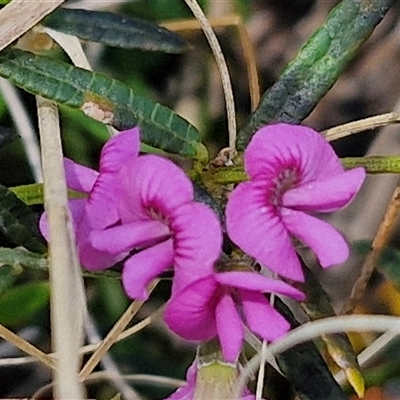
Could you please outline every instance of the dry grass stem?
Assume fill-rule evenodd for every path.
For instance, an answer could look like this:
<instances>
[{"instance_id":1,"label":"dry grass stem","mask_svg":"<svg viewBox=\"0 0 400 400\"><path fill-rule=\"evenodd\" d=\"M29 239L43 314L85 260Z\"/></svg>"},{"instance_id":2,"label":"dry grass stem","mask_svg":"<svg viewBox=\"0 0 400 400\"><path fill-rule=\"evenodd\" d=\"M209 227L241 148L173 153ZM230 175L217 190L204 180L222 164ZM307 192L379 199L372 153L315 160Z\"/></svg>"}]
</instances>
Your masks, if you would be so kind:
<instances>
[{"instance_id":1,"label":"dry grass stem","mask_svg":"<svg viewBox=\"0 0 400 400\"><path fill-rule=\"evenodd\" d=\"M0 51L13 42L43 19L47 15L50 13L66 0L26 1L28 0L13 0L0 10Z\"/></svg>"},{"instance_id":2,"label":"dry grass stem","mask_svg":"<svg viewBox=\"0 0 400 400\"><path fill-rule=\"evenodd\" d=\"M68 205L68 199L63 160L62 148L57 106L52 102L37 96L38 114L42 153L42 159L44 179L44 190L45 206L49 228L49 255L49 272L51 288L51 313L52 345L57 357L55 376L55 397L62 399L83 399L83 387L78 380L78 373L80 362L79 349L83 340L83 312L82 307L84 303L83 285L79 270L79 266L71 217Z\"/></svg>"},{"instance_id":3,"label":"dry grass stem","mask_svg":"<svg viewBox=\"0 0 400 400\"><path fill-rule=\"evenodd\" d=\"M82 381L85 381L86 379L97 365L106 352L111 348L125 328L143 305L145 301L135 301L131 303L131 304L120 318L114 325L100 345L93 354L84 366L81 371L79 375ZM155 288L158 283L158 279L149 285L148 291L151 292Z\"/></svg>"},{"instance_id":4,"label":"dry grass stem","mask_svg":"<svg viewBox=\"0 0 400 400\"><path fill-rule=\"evenodd\" d=\"M253 112L255 110L260 100L260 89L257 65L254 47L251 41L245 26L241 17L237 15L231 15L227 16L213 17L208 18L210 25L215 28L235 26L237 28L246 65L251 103L251 108ZM198 20L181 20L179 21L170 21L160 24L171 31L190 31L202 28Z\"/></svg>"},{"instance_id":5,"label":"dry grass stem","mask_svg":"<svg viewBox=\"0 0 400 400\"><path fill-rule=\"evenodd\" d=\"M217 38L207 18L198 4L196 0L184 0L194 15L201 25L203 31L209 43L217 64L220 74L224 91L228 122L229 142L229 147L232 149L230 155L232 159L236 153L236 119L234 99L230 77L226 62Z\"/></svg>"},{"instance_id":6,"label":"dry grass stem","mask_svg":"<svg viewBox=\"0 0 400 400\"><path fill-rule=\"evenodd\" d=\"M361 269L361 273L353 286L350 297L346 301L342 307L341 314L348 314L352 312L364 293L367 284L383 250L387 243L394 229L394 223L398 214L400 206L400 181L395 189L395 190L387 208L385 214L372 243L372 249L364 261Z\"/></svg>"},{"instance_id":7,"label":"dry grass stem","mask_svg":"<svg viewBox=\"0 0 400 400\"><path fill-rule=\"evenodd\" d=\"M377 128L388 125L393 124L400 123L400 114L396 112L391 112L371 117L348 123L328 129L323 132L327 141L331 141L346 137L356 133Z\"/></svg>"},{"instance_id":8,"label":"dry grass stem","mask_svg":"<svg viewBox=\"0 0 400 400\"><path fill-rule=\"evenodd\" d=\"M54 359L50 356L46 354L19 336L0 324L0 337L7 341L11 343L22 351L28 354L38 361L52 369L55 369L55 363Z\"/></svg>"}]
</instances>

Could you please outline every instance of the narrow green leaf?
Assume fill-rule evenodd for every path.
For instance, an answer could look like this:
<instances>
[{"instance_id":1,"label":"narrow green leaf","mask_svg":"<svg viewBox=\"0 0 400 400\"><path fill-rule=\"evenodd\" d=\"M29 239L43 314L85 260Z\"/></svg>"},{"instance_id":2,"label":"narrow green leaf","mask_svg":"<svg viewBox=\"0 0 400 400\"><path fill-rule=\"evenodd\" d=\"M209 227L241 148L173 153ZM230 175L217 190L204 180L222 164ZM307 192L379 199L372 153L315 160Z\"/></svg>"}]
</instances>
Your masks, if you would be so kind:
<instances>
[{"instance_id":1,"label":"narrow green leaf","mask_svg":"<svg viewBox=\"0 0 400 400\"><path fill-rule=\"evenodd\" d=\"M137 126L141 127L141 142L168 152L199 159L203 159L207 156L205 148L200 142L200 135L196 128L168 108L148 98L136 95L131 88L121 82L93 72L78 68L58 60L18 50L5 50L0 53L0 76L7 78L16 85L34 94L40 95L55 102L83 110L90 117L112 125L118 130L122 130Z\"/></svg>"},{"instance_id":2,"label":"narrow green leaf","mask_svg":"<svg viewBox=\"0 0 400 400\"><path fill-rule=\"evenodd\" d=\"M4 325L9 325L22 323L32 319L36 313L48 304L50 292L48 282L32 282L22 285L16 286L9 290L0 297L0 323Z\"/></svg>"},{"instance_id":3,"label":"narrow green leaf","mask_svg":"<svg viewBox=\"0 0 400 400\"><path fill-rule=\"evenodd\" d=\"M186 50L188 46L186 41L180 36L151 22L107 12L78 9L72 9L58 8L41 22L43 25L70 35L76 36L81 39L103 43L109 46L131 49L136 48L149 51L159 51L169 53L180 53Z\"/></svg>"},{"instance_id":4,"label":"narrow green leaf","mask_svg":"<svg viewBox=\"0 0 400 400\"><path fill-rule=\"evenodd\" d=\"M22 246L34 252L43 253L46 249L43 239L38 229L37 217L26 204L17 197L17 196L4 186L0 185L0 230L14 245Z\"/></svg>"},{"instance_id":5,"label":"narrow green leaf","mask_svg":"<svg viewBox=\"0 0 400 400\"><path fill-rule=\"evenodd\" d=\"M247 145L255 131L261 126L274 121L282 121L292 123L298 123L305 118L336 81L345 67L384 16L393 0L342 0L331 12L325 22L304 45L296 57L285 69L278 80L264 95L257 109L238 134L238 149L244 149Z\"/></svg>"}]
</instances>

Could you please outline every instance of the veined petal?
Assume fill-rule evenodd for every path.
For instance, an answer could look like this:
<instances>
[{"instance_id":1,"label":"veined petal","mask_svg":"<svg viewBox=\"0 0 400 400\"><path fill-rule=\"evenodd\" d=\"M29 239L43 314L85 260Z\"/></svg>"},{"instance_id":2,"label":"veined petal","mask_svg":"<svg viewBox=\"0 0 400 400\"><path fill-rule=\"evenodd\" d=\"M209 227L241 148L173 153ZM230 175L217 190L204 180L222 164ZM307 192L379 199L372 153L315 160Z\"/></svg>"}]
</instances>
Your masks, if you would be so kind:
<instances>
[{"instance_id":1,"label":"veined petal","mask_svg":"<svg viewBox=\"0 0 400 400\"><path fill-rule=\"evenodd\" d=\"M182 205L175 210L171 212L171 228L173 235L175 253L174 260L175 275L174 280L174 290L178 290L193 281L213 273L213 266L220 254L222 243L222 236L220 224L214 212L207 206L203 204L194 202L190 202Z\"/></svg>"},{"instance_id":2,"label":"veined petal","mask_svg":"<svg viewBox=\"0 0 400 400\"><path fill-rule=\"evenodd\" d=\"M193 282L178 292L175 293L167 303L164 313L164 319L169 328L184 339L197 341L212 339L217 333L215 318L215 305L218 300L219 294L217 290L218 286L213 276L211 275Z\"/></svg>"},{"instance_id":3,"label":"veined petal","mask_svg":"<svg viewBox=\"0 0 400 400\"><path fill-rule=\"evenodd\" d=\"M222 295L216 305L215 316L219 340L224 358L227 362L236 362L242 346L244 335L243 323L237 311L233 300L230 294L226 291Z\"/></svg>"},{"instance_id":4,"label":"veined petal","mask_svg":"<svg viewBox=\"0 0 400 400\"><path fill-rule=\"evenodd\" d=\"M117 172L125 163L135 159L138 156L140 143L139 140L139 128L135 128L120 132L120 133L108 140L102 149L100 161L100 172Z\"/></svg>"},{"instance_id":5,"label":"veined petal","mask_svg":"<svg viewBox=\"0 0 400 400\"><path fill-rule=\"evenodd\" d=\"M226 209L226 222L228 234L234 243L264 266L278 273L278 274L297 281L304 281L304 276L300 264L285 227L282 223L279 216L273 206L268 205L265 199L266 195L262 188L255 183L251 182L245 182L238 185L230 195Z\"/></svg>"},{"instance_id":6,"label":"veined petal","mask_svg":"<svg viewBox=\"0 0 400 400\"><path fill-rule=\"evenodd\" d=\"M280 337L289 331L290 325L280 313L273 308L261 293L254 292L246 290L240 290L243 310L247 324L251 331L265 340L269 341L273 341Z\"/></svg>"},{"instance_id":7,"label":"veined petal","mask_svg":"<svg viewBox=\"0 0 400 400\"><path fill-rule=\"evenodd\" d=\"M366 174L364 168L358 168L333 176L329 176L325 179L309 183L292 189L283 194L282 199L282 206L289 208L293 208L297 210L304 211L329 212L334 211L348 204L359 190L365 178Z\"/></svg>"},{"instance_id":8,"label":"veined petal","mask_svg":"<svg viewBox=\"0 0 400 400\"><path fill-rule=\"evenodd\" d=\"M170 234L169 229L166 225L159 221L149 220L144 221L134 222L120 225L103 230L92 231L90 234L90 241L94 248L104 251L114 255L131 250L138 247L147 246L168 238Z\"/></svg>"},{"instance_id":9,"label":"veined petal","mask_svg":"<svg viewBox=\"0 0 400 400\"><path fill-rule=\"evenodd\" d=\"M215 273L215 279L222 285L264 293L275 293L291 297L300 301L305 300L305 294L288 284L279 280L266 277L260 274L254 272L236 271L231 271L227 272Z\"/></svg>"},{"instance_id":10,"label":"veined petal","mask_svg":"<svg viewBox=\"0 0 400 400\"><path fill-rule=\"evenodd\" d=\"M322 267L328 267L336 264L340 264L346 261L349 255L349 249L347 243L339 232L329 224L317 218L310 216L303 212L288 209L281 213L283 221L289 231L307 245L316 255Z\"/></svg>"},{"instance_id":11,"label":"veined petal","mask_svg":"<svg viewBox=\"0 0 400 400\"><path fill-rule=\"evenodd\" d=\"M116 174L106 172L101 174L96 181L89 196L86 207L86 211L91 222L93 229L98 230L103 229L109 226L116 224L120 219L118 206L120 195L119 185L116 179Z\"/></svg>"},{"instance_id":12,"label":"veined petal","mask_svg":"<svg viewBox=\"0 0 400 400\"><path fill-rule=\"evenodd\" d=\"M147 300L149 295L146 289L147 285L162 272L172 265L173 259L173 248L172 241L169 240L149 248L145 249L129 258L124 264L122 275L122 281L125 291L130 298L141 300Z\"/></svg>"},{"instance_id":13,"label":"veined petal","mask_svg":"<svg viewBox=\"0 0 400 400\"><path fill-rule=\"evenodd\" d=\"M272 179L283 169L289 168L298 172L299 185L301 184L316 180L320 178L341 173L343 169L339 160L332 148L319 133L308 127L283 123L279 123L266 126L257 131L246 149L244 156L245 162L245 169L248 175L253 179L257 179L261 177Z\"/></svg>"},{"instance_id":14,"label":"veined petal","mask_svg":"<svg viewBox=\"0 0 400 400\"><path fill-rule=\"evenodd\" d=\"M85 193L89 193L91 191L94 184L99 174L97 171L76 163L70 159L64 157L64 166L66 178L67 185L70 189Z\"/></svg>"},{"instance_id":15,"label":"veined petal","mask_svg":"<svg viewBox=\"0 0 400 400\"><path fill-rule=\"evenodd\" d=\"M121 184L123 191L121 209L121 216L128 222L133 219L147 216L151 212L157 213L163 218L168 218L172 210L193 199L193 185L182 169L170 161L161 157L153 155L145 155L139 157L133 162L126 163L122 168L120 172Z\"/></svg>"}]
</instances>

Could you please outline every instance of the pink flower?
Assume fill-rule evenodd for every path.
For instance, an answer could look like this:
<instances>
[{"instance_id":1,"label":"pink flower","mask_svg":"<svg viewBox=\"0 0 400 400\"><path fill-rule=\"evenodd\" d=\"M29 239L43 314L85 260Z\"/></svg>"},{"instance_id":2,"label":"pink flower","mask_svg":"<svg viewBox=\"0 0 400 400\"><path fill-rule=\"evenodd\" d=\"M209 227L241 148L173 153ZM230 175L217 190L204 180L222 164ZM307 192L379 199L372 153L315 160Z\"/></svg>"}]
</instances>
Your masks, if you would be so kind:
<instances>
[{"instance_id":1,"label":"pink flower","mask_svg":"<svg viewBox=\"0 0 400 400\"><path fill-rule=\"evenodd\" d=\"M165 309L164 318L169 328L183 338L188 340L199 341L209 340L218 335L225 361L235 362L241 349L244 336L243 320L252 332L267 341L273 341L287 332L290 327L288 322L272 307L264 296L263 292L273 292L292 297L299 300L303 300L304 296L300 291L283 282L265 277L257 273L238 271L232 271L211 274L190 284L172 296Z\"/></svg>"},{"instance_id":2,"label":"pink flower","mask_svg":"<svg viewBox=\"0 0 400 400\"><path fill-rule=\"evenodd\" d=\"M195 360L187 371L186 381L185 385L179 388L167 398L164 400L193 400L196 391L196 387L199 391L198 384L198 372L199 368L198 364ZM229 392L232 392L233 386L238 382L235 380L232 382L224 382L222 377L220 375L220 380L216 375L211 382L202 382L209 394L211 390L219 391L218 385L227 385L225 389ZM255 396L246 388L245 388L239 400L255 400ZM226 369L231 369L231 367L224 365L219 366ZM214 394L212 400L222 399L221 397L216 398ZM208 398L212 399L208 395L207 399ZM226 399L225 395L223 399ZM204 395L202 398L205 399ZM227 375L226 373L222 375ZM198 391L196 394L198 395Z\"/></svg>"},{"instance_id":3,"label":"pink flower","mask_svg":"<svg viewBox=\"0 0 400 400\"><path fill-rule=\"evenodd\" d=\"M345 172L338 158L331 147L322 136L310 128L280 123L262 128L254 135L244 154L245 169L251 181L240 183L231 194L226 209L226 223L228 233L233 242L263 265L283 276L298 281L304 281L304 276L291 238L296 237L311 248L323 267L343 263L349 256L348 246L342 236L331 225L308 214L315 212L325 213L337 210L348 204L359 190L365 177L364 168L358 168Z\"/></svg>"},{"instance_id":4,"label":"pink flower","mask_svg":"<svg viewBox=\"0 0 400 400\"><path fill-rule=\"evenodd\" d=\"M193 201L193 184L181 169L169 160L153 155L145 155L126 163L121 169L118 175L120 190L119 207L120 225L92 232L90 236L91 243L95 249L116 255L135 249L135 253L125 262L122 277L123 285L129 297L137 299L147 299L148 295L146 288L148 283L169 267L174 267L175 275L173 282L173 293L185 285L212 272L214 263L220 255L222 240L221 227L215 214L207 205Z\"/></svg>"},{"instance_id":5,"label":"pink flower","mask_svg":"<svg viewBox=\"0 0 400 400\"><path fill-rule=\"evenodd\" d=\"M103 229L108 226L115 224L119 221L118 206L119 196L119 189L116 175L121 167L127 162L136 158L139 151L139 131L137 127L123 132L112 138L105 144L101 152L99 172L75 163L69 159L65 159L64 163L67 183L68 188L89 195L86 199L70 200L69 205L73 220L80 261L85 268L92 270L100 270L110 267L122 258L125 254L115 254L111 255L107 252L95 250L89 241L89 233L95 229ZM40 230L47 240L49 236L46 214L45 212L40 219Z\"/></svg>"}]
</instances>

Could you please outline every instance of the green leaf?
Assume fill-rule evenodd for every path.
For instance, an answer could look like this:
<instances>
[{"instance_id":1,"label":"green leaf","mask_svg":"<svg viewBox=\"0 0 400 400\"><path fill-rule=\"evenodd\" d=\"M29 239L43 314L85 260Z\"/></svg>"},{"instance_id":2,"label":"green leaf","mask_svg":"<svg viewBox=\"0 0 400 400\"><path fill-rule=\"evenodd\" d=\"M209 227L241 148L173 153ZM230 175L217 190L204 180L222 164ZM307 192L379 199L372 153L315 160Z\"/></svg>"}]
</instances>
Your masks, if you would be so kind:
<instances>
[{"instance_id":1,"label":"green leaf","mask_svg":"<svg viewBox=\"0 0 400 400\"><path fill-rule=\"evenodd\" d=\"M298 123L305 118L336 81L345 67L354 56L360 47L369 36L375 27L382 19L393 0L364 0L360 1L350 0L344 0L331 11L325 22L304 45L296 57L284 70L278 80L264 95L258 107L238 135L238 148L242 150L246 147L255 131L260 127L274 121L282 121L292 123Z\"/></svg>"},{"instance_id":2,"label":"green leaf","mask_svg":"<svg viewBox=\"0 0 400 400\"><path fill-rule=\"evenodd\" d=\"M0 324L7 325L20 324L32 319L36 313L48 304L50 292L48 282L31 282L29 283L13 287L0 297Z\"/></svg>"},{"instance_id":3,"label":"green leaf","mask_svg":"<svg viewBox=\"0 0 400 400\"><path fill-rule=\"evenodd\" d=\"M46 248L43 238L39 232L37 218L36 214L32 212L30 208L13 193L5 187L0 184L0 230L10 241L16 245L24 247L31 251L40 253L45 252Z\"/></svg>"},{"instance_id":4,"label":"green leaf","mask_svg":"<svg viewBox=\"0 0 400 400\"><path fill-rule=\"evenodd\" d=\"M14 284L20 271L18 268L10 265L4 265L4 264L0 266L0 296L8 289Z\"/></svg>"},{"instance_id":5,"label":"green leaf","mask_svg":"<svg viewBox=\"0 0 400 400\"><path fill-rule=\"evenodd\" d=\"M91 41L103 43L109 46L118 47L128 49L140 49L150 51L159 51L169 53L180 53L185 51L188 46L186 41L180 36L151 22L107 12L78 9L72 9L58 8L41 22L43 25L70 35L76 36L81 39Z\"/></svg>"},{"instance_id":6,"label":"green leaf","mask_svg":"<svg viewBox=\"0 0 400 400\"><path fill-rule=\"evenodd\" d=\"M199 159L207 158L206 149L200 142L200 135L196 128L168 108L148 98L136 95L131 88L121 82L93 72L78 68L58 60L18 50L5 50L0 53L0 76L4 77L27 91L73 108L81 109L90 117L112 125L118 130L122 130L137 126L141 127L141 142L165 151Z\"/></svg>"}]
</instances>

